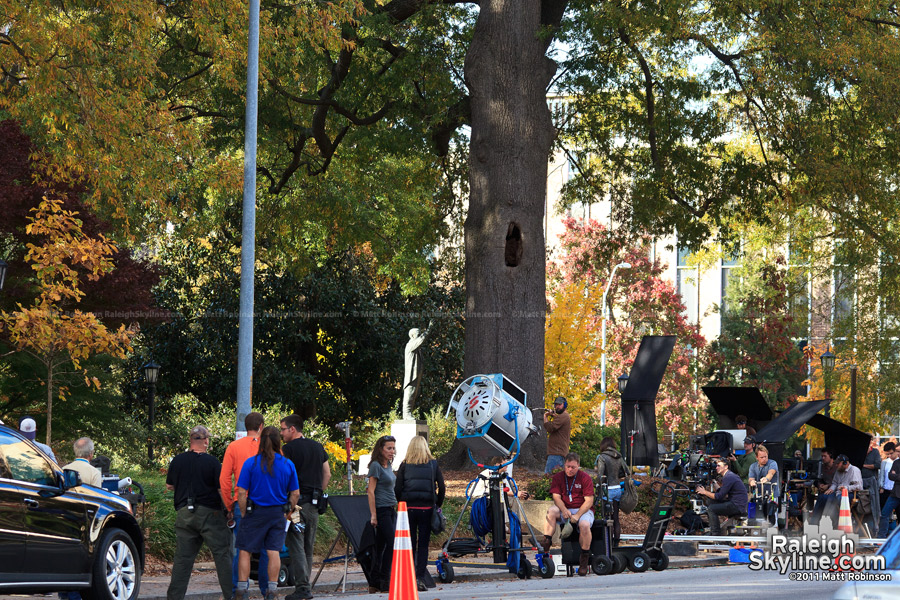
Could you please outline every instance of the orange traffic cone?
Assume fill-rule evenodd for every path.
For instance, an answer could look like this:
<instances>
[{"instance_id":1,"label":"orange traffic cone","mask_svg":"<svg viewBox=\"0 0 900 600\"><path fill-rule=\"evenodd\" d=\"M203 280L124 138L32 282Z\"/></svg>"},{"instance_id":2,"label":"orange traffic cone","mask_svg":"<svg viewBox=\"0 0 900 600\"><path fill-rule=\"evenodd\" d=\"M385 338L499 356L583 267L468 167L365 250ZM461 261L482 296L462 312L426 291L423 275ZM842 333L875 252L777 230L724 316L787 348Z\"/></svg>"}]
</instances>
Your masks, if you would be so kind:
<instances>
[{"instance_id":1,"label":"orange traffic cone","mask_svg":"<svg viewBox=\"0 0 900 600\"><path fill-rule=\"evenodd\" d=\"M853 533L853 529L850 510L849 496L846 488L842 488L842 492L838 524L838 529L848 533Z\"/></svg>"},{"instance_id":2,"label":"orange traffic cone","mask_svg":"<svg viewBox=\"0 0 900 600\"><path fill-rule=\"evenodd\" d=\"M418 592L413 559L413 552L410 535L410 528L406 502L400 501L398 507L398 511L393 552L391 574L389 590L389 600L418 600Z\"/></svg>"}]
</instances>

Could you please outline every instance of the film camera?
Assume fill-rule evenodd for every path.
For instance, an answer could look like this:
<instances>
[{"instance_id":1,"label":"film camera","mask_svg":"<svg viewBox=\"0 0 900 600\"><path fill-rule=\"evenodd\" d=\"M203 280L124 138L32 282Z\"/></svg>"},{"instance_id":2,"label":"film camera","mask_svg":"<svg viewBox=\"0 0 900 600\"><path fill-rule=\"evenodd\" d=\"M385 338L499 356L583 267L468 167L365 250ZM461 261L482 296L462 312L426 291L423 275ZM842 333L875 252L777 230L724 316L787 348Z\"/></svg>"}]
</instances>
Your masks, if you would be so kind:
<instances>
[{"instance_id":1,"label":"film camera","mask_svg":"<svg viewBox=\"0 0 900 600\"><path fill-rule=\"evenodd\" d=\"M682 470L684 482L693 489L700 485L704 486L708 489L717 476L715 459L700 453L684 453L682 458L683 462Z\"/></svg>"}]
</instances>

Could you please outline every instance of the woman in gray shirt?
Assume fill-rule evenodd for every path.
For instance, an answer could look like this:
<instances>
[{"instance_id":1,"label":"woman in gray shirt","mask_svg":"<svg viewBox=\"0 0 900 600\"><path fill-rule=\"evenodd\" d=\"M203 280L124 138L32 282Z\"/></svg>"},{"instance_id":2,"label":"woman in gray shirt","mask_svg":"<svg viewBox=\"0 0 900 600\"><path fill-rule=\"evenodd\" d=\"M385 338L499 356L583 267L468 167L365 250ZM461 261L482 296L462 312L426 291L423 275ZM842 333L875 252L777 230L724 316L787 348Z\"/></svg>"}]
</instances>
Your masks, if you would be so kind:
<instances>
[{"instance_id":1,"label":"woman in gray shirt","mask_svg":"<svg viewBox=\"0 0 900 600\"><path fill-rule=\"evenodd\" d=\"M396 524L396 499L394 491L396 480L391 464L396 454L396 439L391 436L382 436L376 442L371 454L371 460L369 465L367 489L368 501L371 516L370 521L375 530L375 554L372 567L370 593L387 592L389 588L394 539Z\"/></svg>"}]
</instances>

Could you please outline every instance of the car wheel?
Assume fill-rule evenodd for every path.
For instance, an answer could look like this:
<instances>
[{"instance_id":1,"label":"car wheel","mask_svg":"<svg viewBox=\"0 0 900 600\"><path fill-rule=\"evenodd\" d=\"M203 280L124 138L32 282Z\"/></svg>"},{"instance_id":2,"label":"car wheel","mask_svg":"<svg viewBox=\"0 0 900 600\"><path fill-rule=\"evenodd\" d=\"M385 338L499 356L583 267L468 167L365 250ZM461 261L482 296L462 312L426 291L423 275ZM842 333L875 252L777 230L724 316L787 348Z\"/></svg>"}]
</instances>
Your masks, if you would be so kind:
<instances>
[{"instance_id":1,"label":"car wheel","mask_svg":"<svg viewBox=\"0 0 900 600\"><path fill-rule=\"evenodd\" d=\"M136 600L140 591L141 573L138 554L132 540L122 529L110 528L104 532L95 548L93 559L91 588L81 593L89 600Z\"/></svg>"}]
</instances>

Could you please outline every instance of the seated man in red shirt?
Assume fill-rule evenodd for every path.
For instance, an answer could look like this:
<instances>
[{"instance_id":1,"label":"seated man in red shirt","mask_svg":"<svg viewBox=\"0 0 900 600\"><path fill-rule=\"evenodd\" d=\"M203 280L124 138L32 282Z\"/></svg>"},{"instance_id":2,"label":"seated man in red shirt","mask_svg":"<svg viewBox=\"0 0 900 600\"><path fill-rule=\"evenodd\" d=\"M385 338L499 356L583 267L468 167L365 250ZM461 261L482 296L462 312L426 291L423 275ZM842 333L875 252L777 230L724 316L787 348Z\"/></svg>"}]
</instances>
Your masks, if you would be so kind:
<instances>
[{"instance_id":1,"label":"seated man in red shirt","mask_svg":"<svg viewBox=\"0 0 900 600\"><path fill-rule=\"evenodd\" d=\"M576 453L571 452L565 456L564 470L552 476L550 490L554 503L548 510L542 546L545 553L549 551L557 525L563 525L563 535L567 535L567 529L571 532L571 526L578 526L581 551L578 573L582 577L589 572L590 550L592 538L591 527L594 521L593 505L594 499L594 488L592 478L580 469L580 456Z\"/></svg>"}]
</instances>

